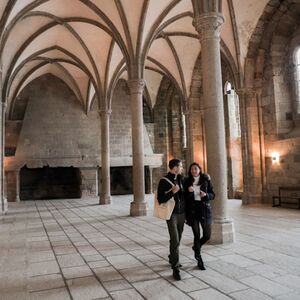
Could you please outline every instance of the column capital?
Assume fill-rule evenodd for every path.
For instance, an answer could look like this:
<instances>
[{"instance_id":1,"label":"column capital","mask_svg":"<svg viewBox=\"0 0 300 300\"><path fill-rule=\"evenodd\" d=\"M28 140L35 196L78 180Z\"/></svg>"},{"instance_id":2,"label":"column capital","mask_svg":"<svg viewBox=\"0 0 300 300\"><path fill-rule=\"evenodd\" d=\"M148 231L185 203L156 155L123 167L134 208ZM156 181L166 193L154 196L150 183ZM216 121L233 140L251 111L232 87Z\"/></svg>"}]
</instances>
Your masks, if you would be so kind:
<instances>
[{"instance_id":1,"label":"column capital","mask_svg":"<svg viewBox=\"0 0 300 300\"><path fill-rule=\"evenodd\" d=\"M1 102L1 107L4 109L6 109L7 105L6 102Z\"/></svg>"},{"instance_id":2,"label":"column capital","mask_svg":"<svg viewBox=\"0 0 300 300\"><path fill-rule=\"evenodd\" d=\"M194 16L193 25L198 33L199 33L200 41L206 40L209 39L219 39L220 37L220 27L224 22L224 18L222 14L214 12L210 12L210 13L201 14L195 17Z\"/></svg>"},{"instance_id":3,"label":"column capital","mask_svg":"<svg viewBox=\"0 0 300 300\"><path fill-rule=\"evenodd\" d=\"M110 117L109 116L111 115L112 111L111 109L102 109L104 110L100 110L98 111L101 117L106 116Z\"/></svg>"},{"instance_id":4,"label":"column capital","mask_svg":"<svg viewBox=\"0 0 300 300\"><path fill-rule=\"evenodd\" d=\"M130 90L130 94L142 94L145 86L145 80L143 79L132 79L127 81L127 84Z\"/></svg>"}]
</instances>

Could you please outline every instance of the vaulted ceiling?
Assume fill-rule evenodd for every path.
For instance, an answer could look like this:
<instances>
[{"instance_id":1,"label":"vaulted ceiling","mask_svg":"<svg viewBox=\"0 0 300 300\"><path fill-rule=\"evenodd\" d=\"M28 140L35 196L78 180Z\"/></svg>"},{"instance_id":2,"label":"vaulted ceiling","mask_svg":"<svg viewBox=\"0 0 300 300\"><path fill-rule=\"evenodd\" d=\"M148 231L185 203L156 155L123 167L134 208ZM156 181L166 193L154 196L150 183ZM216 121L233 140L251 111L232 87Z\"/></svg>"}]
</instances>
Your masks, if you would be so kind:
<instances>
[{"instance_id":1,"label":"vaulted ceiling","mask_svg":"<svg viewBox=\"0 0 300 300\"><path fill-rule=\"evenodd\" d=\"M0 55L2 70L2 98L10 106L16 99L21 90L29 83L43 74L50 73L62 79L73 91L85 110L89 111L94 100L98 99L102 106L106 107L110 106L111 95L118 78L132 79L145 78L152 105L154 106L158 88L163 76L169 77L179 89L186 100L189 96L193 70L201 49L197 33L192 25L193 13L192 0L0 0L0 15L2 15L0 26ZM223 0L223 12L226 21L222 27L222 43L237 66L243 67L243 59L246 55L249 39L259 17L268 0Z\"/></svg>"}]
</instances>

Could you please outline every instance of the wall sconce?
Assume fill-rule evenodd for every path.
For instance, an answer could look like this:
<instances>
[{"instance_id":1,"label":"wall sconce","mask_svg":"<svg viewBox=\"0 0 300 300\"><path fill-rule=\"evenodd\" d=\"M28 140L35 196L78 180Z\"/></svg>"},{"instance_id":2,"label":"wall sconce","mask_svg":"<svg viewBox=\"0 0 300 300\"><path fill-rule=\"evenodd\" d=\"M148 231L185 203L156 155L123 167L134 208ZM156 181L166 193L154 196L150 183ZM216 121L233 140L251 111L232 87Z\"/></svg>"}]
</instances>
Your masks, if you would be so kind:
<instances>
[{"instance_id":1,"label":"wall sconce","mask_svg":"<svg viewBox=\"0 0 300 300\"><path fill-rule=\"evenodd\" d=\"M272 164L279 164L279 160L280 156L278 152L274 152L272 153L271 154Z\"/></svg>"}]
</instances>

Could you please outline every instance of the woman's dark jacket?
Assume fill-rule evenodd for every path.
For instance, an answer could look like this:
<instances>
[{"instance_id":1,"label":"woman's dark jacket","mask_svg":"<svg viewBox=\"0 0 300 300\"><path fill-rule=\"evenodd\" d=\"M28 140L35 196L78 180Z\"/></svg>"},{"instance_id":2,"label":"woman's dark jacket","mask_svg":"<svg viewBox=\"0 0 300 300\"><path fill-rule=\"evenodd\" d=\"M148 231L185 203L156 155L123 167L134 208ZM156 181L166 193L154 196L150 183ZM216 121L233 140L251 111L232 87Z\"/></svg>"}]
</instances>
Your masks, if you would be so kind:
<instances>
[{"instance_id":1,"label":"woman's dark jacket","mask_svg":"<svg viewBox=\"0 0 300 300\"><path fill-rule=\"evenodd\" d=\"M169 190L173 187L171 185L169 182L162 178L160 179L157 192L157 197L158 201L160 204L166 202L172 198L173 196L175 201L175 206L173 212L173 213L178 214L186 213L185 212L185 204L183 190L183 182L182 177L181 175L177 175L175 180L175 175L169 172L168 174L163 177L165 177L169 179L174 185L177 184L180 188L180 189L177 193L173 194L173 192Z\"/></svg>"},{"instance_id":2,"label":"woman's dark jacket","mask_svg":"<svg viewBox=\"0 0 300 300\"><path fill-rule=\"evenodd\" d=\"M212 211L210 201L214 199L215 195L211 181L209 175L202 173L199 180L199 185L201 185L200 189L207 194L206 196L201 199L201 201L196 201L194 198L194 192L189 192L188 187L193 186L194 178L189 176L184 182L184 196L186 204L186 221L188 225L192 226L195 219L206 224L212 224Z\"/></svg>"}]
</instances>

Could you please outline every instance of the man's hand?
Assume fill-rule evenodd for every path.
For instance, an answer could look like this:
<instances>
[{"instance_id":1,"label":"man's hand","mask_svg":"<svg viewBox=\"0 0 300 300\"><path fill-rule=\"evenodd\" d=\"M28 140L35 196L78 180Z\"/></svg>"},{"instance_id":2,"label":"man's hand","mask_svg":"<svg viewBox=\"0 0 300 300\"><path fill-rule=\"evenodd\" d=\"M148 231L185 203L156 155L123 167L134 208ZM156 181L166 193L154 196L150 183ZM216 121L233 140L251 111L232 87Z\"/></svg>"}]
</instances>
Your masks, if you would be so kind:
<instances>
[{"instance_id":1,"label":"man's hand","mask_svg":"<svg viewBox=\"0 0 300 300\"><path fill-rule=\"evenodd\" d=\"M171 190L172 190L173 194L177 193L180 189L181 188L177 185L174 185Z\"/></svg>"},{"instance_id":2,"label":"man's hand","mask_svg":"<svg viewBox=\"0 0 300 300\"><path fill-rule=\"evenodd\" d=\"M191 187L188 187L188 191L190 192L194 192L194 190L193 186L189 186Z\"/></svg>"}]
</instances>

